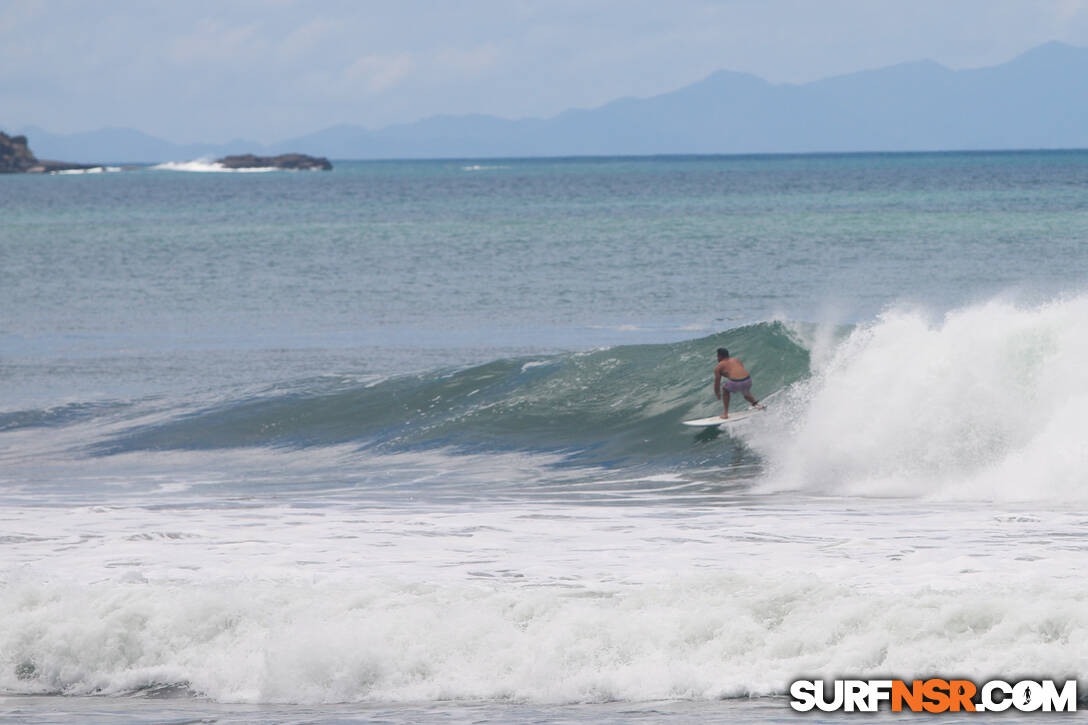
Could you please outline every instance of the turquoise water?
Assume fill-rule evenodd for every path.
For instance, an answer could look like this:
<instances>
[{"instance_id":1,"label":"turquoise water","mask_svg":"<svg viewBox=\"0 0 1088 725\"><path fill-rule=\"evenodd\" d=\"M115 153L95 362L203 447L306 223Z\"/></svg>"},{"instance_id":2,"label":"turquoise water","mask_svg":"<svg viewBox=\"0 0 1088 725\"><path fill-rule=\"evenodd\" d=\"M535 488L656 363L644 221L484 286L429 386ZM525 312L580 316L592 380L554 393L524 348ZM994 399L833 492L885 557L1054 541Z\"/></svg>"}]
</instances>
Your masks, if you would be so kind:
<instances>
[{"instance_id":1,"label":"turquoise water","mask_svg":"<svg viewBox=\"0 0 1088 725\"><path fill-rule=\"evenodd\" d=\"M563 161L342 163L330 174L195 174L155 171L76 177L4 178L4 331L19 354L73 347L83 354L120 347L151 351L226 348L440 347L445 350L514 345L572 348L623 341L616 328L632 327L631 341L656 341L689 328L713 332L774 317L822 321L825 313L847 321L867 320L888 304L910 300L940 309L1017 287L1044 294L1077 289L1084 272L1086 153L567 160ZM396 360L379 372L397 372L404 363Z\"/></svg>"},{"instance_id":2,"label":"turquoise water","mask_svg":"<svg viewBox=\"0 0 1088 725\"><path fill-rule=\"evenodd\" d=\"M161 712L245 722L251 707L277 707L270 720L347 721L352 702L393 721L473 717L502 722L530 718L770 721L790 715L781 696L798 675L1074 675L1085 668L1084 520L1088 386L1088 152L981 153L338 163L333 173L199 173L154 169L93 175L0 178L0 635L0 719L41 722L48 711L151 723L162 691L181 697ZM729 346L752 371L758 398L774 393L768 414L725 431L693 432L678 422L715 413L711 374L716 347Z\"/></svg>"}]
</instances>

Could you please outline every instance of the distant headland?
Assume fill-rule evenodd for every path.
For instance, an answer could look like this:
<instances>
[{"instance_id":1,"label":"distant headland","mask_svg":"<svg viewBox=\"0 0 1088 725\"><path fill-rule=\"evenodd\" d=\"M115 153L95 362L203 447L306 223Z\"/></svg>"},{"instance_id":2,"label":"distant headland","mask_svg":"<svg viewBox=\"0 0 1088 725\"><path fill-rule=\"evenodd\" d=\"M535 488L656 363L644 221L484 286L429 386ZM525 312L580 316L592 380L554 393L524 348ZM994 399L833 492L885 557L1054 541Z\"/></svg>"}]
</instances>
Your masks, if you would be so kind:
<instances>
[{"instance_id":1,"label":"distant headland","mask_svg":"<svg viewBox=\"0 0 1088 725\"><path fill-rule=\"evenodd\" d=\"M332 170L332 165L327 158L310 156L296 153L274 156L257 156L252 154L232 155L217 159L215 163L224 168L234 169L274 168L292 170Z\"/></svg>"},{"instance_id":2,"label":"distant headland","mask_svg":"<svg viewBox=\"0 0 1088 725\"><path fill-rule=\"evenodd\" d=\"M49 160L38 160L29 148L27 137L22 135L11 136L0 131L0 173L53 173L61 171L85 171L95 169L104 169L103 165L91 165Z\"/></svg>"},{"instance_id":3,"label":"distant headland","mask_svg":"<svg viewBox=\"0 0 1088 725\"><path fill-rule=\"evenodd\" d=\"M26 135L10 136L0 131L0 173L48 173L123 170L142 167L114 167L103 164L85 164L38 159L30 149ZM303 170L332 170L332 165L327 158L310 156L296 153L289 153L275 156L258 156L253 154L233 155L217 159L213 163L217 168L229 170L266 169Z\"/></svg>"}]
</instances>

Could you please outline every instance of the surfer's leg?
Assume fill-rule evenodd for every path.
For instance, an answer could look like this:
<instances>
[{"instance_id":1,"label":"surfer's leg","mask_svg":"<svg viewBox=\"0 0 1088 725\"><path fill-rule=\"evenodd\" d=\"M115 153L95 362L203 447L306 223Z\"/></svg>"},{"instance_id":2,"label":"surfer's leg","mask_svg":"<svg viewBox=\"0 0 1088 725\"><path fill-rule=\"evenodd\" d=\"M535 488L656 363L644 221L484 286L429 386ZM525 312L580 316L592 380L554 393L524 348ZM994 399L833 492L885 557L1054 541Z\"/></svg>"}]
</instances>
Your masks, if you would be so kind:
<instances>
[{"instance_id":1,"label":"surfer's leg","mask_svg":"<svg viewBox=\"0 0 1088 725\"><path fill-rule=\"evenodd\" d=\"M720 418L724 419L728 418L728 414L730 399L730 394L723 386L722 394L722 398L724 407L724 411Z\"/></svg>"},{"instance_id":2,"label":"surfer's leg","mask_svg":"<svg viewBox=\"0 0 1088 725\"><path fill-rule=\"evenodd\" d=\"M752 396L751 392L751 387L752 381L749 379L742 387L741 391L745 399L754 407L758 407L758 401Z\"/></svg>"}]
</instances>

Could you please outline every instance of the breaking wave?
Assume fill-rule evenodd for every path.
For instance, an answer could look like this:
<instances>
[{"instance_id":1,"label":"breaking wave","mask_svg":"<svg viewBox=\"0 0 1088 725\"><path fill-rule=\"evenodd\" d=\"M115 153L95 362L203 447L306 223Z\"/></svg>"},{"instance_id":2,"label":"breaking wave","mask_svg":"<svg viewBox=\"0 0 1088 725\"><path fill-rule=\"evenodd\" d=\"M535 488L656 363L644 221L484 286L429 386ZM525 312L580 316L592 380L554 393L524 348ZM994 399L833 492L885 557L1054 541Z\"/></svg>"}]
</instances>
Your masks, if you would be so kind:
<instances>
[{"instance_id":1,"label":"breaking wave","mask_svg":"<svg viewBox=\"0 0 1088 725\"><path fill-rule=\"evenodd\" d=\"M156 165L151 168L158 170L211 173L259 173L277 171L277 167L233 168L228 168L217 162L207 159L179 162L167 162Z\"/></svg>"},{"instance_id":2,"label":"breaking wave","mask_svg":"<svg viewBox=\"0 0 1088 725\"><path fill-rule=\"evenodd\" d=\"M837 494L1012 500L1041 499L1063 500L1088 498L1088 364L1088 297L1074 297L1029 307L1000 300L960 308L937 318L918 310L894 309L831 344L813 346L813 376L793 386L779 406L782 427L755 429L747 441L762 454L768 465L767 487Z\"/></svg>"},{"instance_id":3,"label":"breaking wave","mask_svg":"<svg viewBox=\"0 0 1088 725\"><path fill-rule=\"evenodd\" d=\"M561 466L588 466L648 474L678 472L693 475L739 462L759 464L762 491L795 490L824 495L1063 500L1088 498L1088 365L1088 297L1073 297L1028 307L997 299L935 316L923 310L891 309L869 324L835 328L767 321L680 343L626 346L583 352L496 360L482 365L361 382L357 375L306 380L199 405L191 402L141 418L134 404L70 404L56 409L11 411L0 414L0 434L45 427L92 426L85 450L98 457L145 451L201 451L253 448L280 452L321 447L353 448L361 455L438 451L475 455L545 454ZM767 414L722 433L695 434L678 422L714 414L717 405L709 385L715 347L734 349L754 373L756 397L777 393Z\"/></svg>"}]
</instances>

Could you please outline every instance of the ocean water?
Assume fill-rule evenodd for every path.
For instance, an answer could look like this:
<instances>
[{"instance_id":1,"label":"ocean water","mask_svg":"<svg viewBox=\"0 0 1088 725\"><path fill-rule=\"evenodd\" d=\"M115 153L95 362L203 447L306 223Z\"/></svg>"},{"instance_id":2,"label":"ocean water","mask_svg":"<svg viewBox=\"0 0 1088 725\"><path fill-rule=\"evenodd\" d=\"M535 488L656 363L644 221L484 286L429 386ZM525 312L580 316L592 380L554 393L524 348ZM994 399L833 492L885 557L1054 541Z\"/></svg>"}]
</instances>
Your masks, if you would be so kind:
<instances>
[{"instance_id":1,"label":"ocean water","mask_svg":"<svg viewBox=\"0 0 1088 725\"><path fill-rule=\"evenodd\" d=\"M333 173L204 173L193 163L106 174L0 177L0 721L33 723L282 722L826 722L850 718L793 714L784 696L792 679L815 677L1078 678L1088 660L1088 151L338 163ZM719 410L710 385L717 346L743 359L769 411L723 431L694 431L678 423Z\"/></svg>"}]
</instances>

